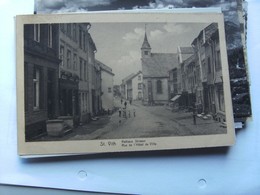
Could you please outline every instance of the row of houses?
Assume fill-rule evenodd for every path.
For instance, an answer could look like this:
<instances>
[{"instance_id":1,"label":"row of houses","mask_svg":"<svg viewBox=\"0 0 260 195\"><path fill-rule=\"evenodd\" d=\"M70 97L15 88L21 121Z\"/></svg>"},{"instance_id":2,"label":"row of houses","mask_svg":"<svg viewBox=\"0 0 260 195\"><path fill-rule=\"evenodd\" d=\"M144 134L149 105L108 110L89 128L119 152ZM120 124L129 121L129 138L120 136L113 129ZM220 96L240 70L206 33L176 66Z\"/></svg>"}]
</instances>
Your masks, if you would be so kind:
<instances>
[{"instance_id":1,"label":"row of houses","mask_svg":"<svg viewBox=\"0 0 260 195\"><path fill-rule=\"evenodd\" d=\"M178 108L191 108L196 107L198 113L213 115L218 121L225 121L225 112L223 86L222 73L218 27L216 23L212 23L205 28L201 30L199 34L195 37L190 46L186 47L178 47L176 53L152 53L152 49L149 43L146 33L145 33L143 43L141 47L141 69L138 73L132 74L122 80L121 89L122 96L127 99L141 99L144 105L168 104L170 102L178 106ZM138 80L139 77L143 79Z\"/></svg>"},{"instance_id":2,"label":"row of houses","mask_svg":"<svg viewBox=\"0 0 260 195\"><path fill-rule=\"evenodd\" d=\"M69 23L67 24L30 24L24 25L24 55L25 109L26 139L29 140L46 132L47 124L64 120L71 121L71 125L76 126L90 121L91 117L96 116L104 110L113 108L113 74L112 69L95 58L95 54L97 50L96 46L89 32L91 25L90 23Z\"/></svg>"}]
</instances>

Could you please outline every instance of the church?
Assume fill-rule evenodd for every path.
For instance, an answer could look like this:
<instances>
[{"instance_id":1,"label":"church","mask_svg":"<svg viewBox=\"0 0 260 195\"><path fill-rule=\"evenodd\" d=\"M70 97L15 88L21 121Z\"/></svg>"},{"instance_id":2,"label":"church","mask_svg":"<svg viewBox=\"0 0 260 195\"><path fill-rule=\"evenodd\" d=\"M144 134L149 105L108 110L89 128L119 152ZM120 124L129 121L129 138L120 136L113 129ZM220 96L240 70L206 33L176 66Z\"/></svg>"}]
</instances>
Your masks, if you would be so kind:
<instances>
[{"instance_id":1,"label":"church","mask_svg":"<svg viewBox=\"0 0 260 195\"><path fill-rule=\"evenodd\" d=\"M169 71L174 68L178 66L178 58L177 54L173 53L152 53L151 51L152 49L148 41L147 35L145 31L144 40L141 49L141 59L143 78L143 105L161 105L167 103L169 100L169 87L168 83L169 79Z\"/></svg>"}]
</instances>

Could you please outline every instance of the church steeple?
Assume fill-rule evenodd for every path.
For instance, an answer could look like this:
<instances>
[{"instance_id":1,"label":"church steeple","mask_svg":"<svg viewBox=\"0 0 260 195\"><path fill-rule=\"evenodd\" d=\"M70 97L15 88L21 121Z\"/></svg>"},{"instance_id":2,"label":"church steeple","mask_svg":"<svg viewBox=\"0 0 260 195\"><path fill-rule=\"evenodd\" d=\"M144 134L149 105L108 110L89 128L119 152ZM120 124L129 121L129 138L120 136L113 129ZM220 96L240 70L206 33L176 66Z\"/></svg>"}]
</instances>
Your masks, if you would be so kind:
<instances>
[{"instance_id":1,"label":"church steeple","mask_svg":"<svg viewBox=\"0 0 260 195\"><path fill-rule=\"evenodd\" d=\"M141 50L142 49L151 49L151 47L148 41L146 31L145 33L144 40L142 46Z\"/></svg>"},{"instance_id":2,"label":"church steeple","mask_svg":"<svg viewBox=\"0 0 260 195\"><path fill-rule=\"evenodd\" d=\"M144 39L141 49L142 54L142 58L146 57L150 57L151 53L151 47L148 41L146 31L146 24L145 27L145 32Z\"/></svg>"}]
</instances>

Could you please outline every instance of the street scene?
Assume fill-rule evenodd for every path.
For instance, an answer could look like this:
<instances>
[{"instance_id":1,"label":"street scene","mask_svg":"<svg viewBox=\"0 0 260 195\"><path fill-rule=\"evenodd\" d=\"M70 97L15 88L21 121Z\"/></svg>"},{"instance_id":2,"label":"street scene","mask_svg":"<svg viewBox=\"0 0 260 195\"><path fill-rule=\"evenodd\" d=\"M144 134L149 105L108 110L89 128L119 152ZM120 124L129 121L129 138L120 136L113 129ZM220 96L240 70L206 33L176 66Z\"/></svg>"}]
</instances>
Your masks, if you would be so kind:
<instances>
[{"instance_id":1,"label":"street scene","mask_svg":"<svg viewBox=\"0 0 260 195\"><path fill-rule=\"evenodd\" d=\"M121 115L119 109L111 115L100 117L98 121L93 121L89 124L75 128L72 132L60 137L46 136L42 137L37 141L51 141L58 140L62 141L67 140L81 140L104 139L113 139L136 138L160 137L181 136L201 135L220 134L226 133L225 126L216 121L205 120L196 116L196 124L194 124L193 117L193 113L184 111L176 112L172 112L168 106L161 106L147 107L142 105L142 102L138 101L134 101L131 105L128 104L126 110L120 103L120 99L116 99L116 104L118 108L122 108Z\"/></svg>"},{"instance_id":2,"label":"street scene","mask_svg":"<svg viewBox=\"0 0 260 195\"><path fill-rule=\"evenodd\" d=\"M29 24L24 26L24 38L25 126L25 141L52 141L139 138L223 134L227 134L221 58L218 23L147 23L112 24L70 23L60 24Z\"/></svg>"}]
</instances>

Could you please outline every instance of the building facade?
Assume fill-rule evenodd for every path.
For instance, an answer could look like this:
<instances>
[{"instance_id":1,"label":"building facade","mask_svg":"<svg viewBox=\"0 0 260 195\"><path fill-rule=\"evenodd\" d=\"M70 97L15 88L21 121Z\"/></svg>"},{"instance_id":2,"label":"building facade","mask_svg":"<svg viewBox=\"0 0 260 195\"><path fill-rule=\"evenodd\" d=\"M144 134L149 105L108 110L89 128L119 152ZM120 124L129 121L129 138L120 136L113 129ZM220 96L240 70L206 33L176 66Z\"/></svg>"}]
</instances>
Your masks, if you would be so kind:
<instances>
[{"instance_id":1,"label":"building facade","mask_svg":"<svg viewBox=\"0 0 260 195\"><path fill-rule=\"evenodd\" d=\"M25 105L26 131L26 139L29 140L45 133L51 125L61 124L65 121L68 126L73 127L89 121L91 117L97 115L101 110L101 70L99 66L95 64L95 58L96 46L89 33L90 23L63 23L61 24L33 24L24 26L24 51Z\"/></svg>"},{"instance_id":2,"label":"building facade","mask_svg":"<svg viewBox=\"0 0 260 195\"><path fill-rule=\"evenodd\" d=\"M141 71L136 72L138 73L133 73L129 75L125 78L122 80L121 89L121 93L122 97L128 100L142 100L143 98L143 75Z\"/></svg>"},{"instance_id":3,"label":"building facade","mask_svg":"<svg viewBox=\"0 0 260 195\"><path fill-rule=\"evenodd\" d=\"M133 95L132 94L132 83L131 78L136 74L132 73L126 77L123 80L122 78L121 91L121 97L125 99L129 99L128 100L132 99Z\"/></svg>"},{"instance_id":4,"label":"building facade","mask_svg":"<svg viewBox=\"0 0 260 195\"><path fill-rule=\"evenodd\" d=\"M96 64L100 67L101 79L101 105L102 109L106 111L110 110L111 111L114 107L114 93L113 89L114 81L114 73L112 72L112 68L111 68L100 61L98 60L96 60Z\"/></svg>"},{"instance_id":5,"label":"building facade","mask_svg":"<svg viewBox=\"0 0 260 195\"><path fill-rule=\"evenodd\" d=\"M72 116L75 125L85 123L89 121L91 116L98 114L98 105L100 97L99 90L100 92L100 83L96 77L100 77L98 67L95 67L95 57L96 47L89 32L88 32L91 27L90 23L69 23L65 24L59 24L59 37L58 41L59 53L59 57L61 61L59 68L60 92L60 112L61 116Z\"/></svg>"},{"instance_id":6,"label":"building facade","mask_svg":"<svg viewBox=\"0 0 260 195\"><path fill-rule=\"evenodd\" d=\"M140 71L136 73L134 77L132 77L132 99L135 100L142 100L143 98L143 75L141 71Z\"/></svg>"},{"instance_id":7,"label":"building facade","mask_svg":"<svg viewBox=\"0 0 260 195\"><path fill-rule=\"evenodd\" d=\"M196 51L196 58L195 63L197 67L199 67L200 71L198 71L198 75L200 74L199 78L201 82L201 86L197 85L195 89L198 89L196 94L197 104L201 104L201 109L203 113L207 113L212 114L215 119L219 121L225 121L225 117L224 94L223 87L222 70L219 38L218 27L216 23L212 23L200 32L200 34L196 37L192 43Z\"/></svg>"},{"instance_id":8,"label":"building facade","mask_svg":"<svg viewBox=\"0 0 260 195\"><path fill-rule=\"evenodd\" d=\"M25 132L26 142L36 137L46 133L46 121L55 118L60 115L59 110L58 77L59 65L60 61L58 57L57 50L55 46L55 42L58 36L58 26L50 24L29 24L24 26L24 75L25 113Z\"/></svg>"}]
</instances>

